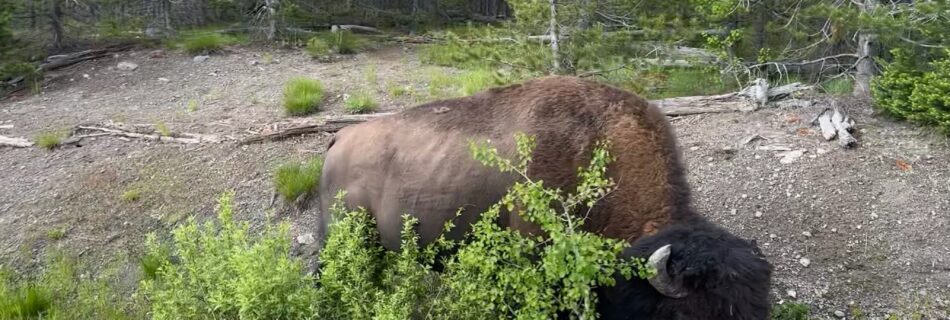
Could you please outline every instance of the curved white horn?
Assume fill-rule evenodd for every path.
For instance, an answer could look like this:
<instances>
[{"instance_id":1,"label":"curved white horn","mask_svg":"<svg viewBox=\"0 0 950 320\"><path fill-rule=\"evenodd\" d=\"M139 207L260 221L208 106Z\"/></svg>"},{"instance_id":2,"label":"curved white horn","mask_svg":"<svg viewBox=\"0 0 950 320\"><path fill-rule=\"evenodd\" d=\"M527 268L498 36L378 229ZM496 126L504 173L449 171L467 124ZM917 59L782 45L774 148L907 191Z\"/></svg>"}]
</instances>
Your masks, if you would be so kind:
<instances>
[{"instance_id":1,"label":"curved white horn","mask_svg":"<svg viewBox=\"0 0 950 320\"><path fill-rule=\"evenodd\" d=\"M679 281L675 281L669 274L667 268L667 264L671 251L671 245L668 244L656 250L648 259L647 265L655 269L657 273L647 281L659 292L664 295L673 298L680 298L684 297L689 293L680 285Z\"/></svg>"}]
</instances>

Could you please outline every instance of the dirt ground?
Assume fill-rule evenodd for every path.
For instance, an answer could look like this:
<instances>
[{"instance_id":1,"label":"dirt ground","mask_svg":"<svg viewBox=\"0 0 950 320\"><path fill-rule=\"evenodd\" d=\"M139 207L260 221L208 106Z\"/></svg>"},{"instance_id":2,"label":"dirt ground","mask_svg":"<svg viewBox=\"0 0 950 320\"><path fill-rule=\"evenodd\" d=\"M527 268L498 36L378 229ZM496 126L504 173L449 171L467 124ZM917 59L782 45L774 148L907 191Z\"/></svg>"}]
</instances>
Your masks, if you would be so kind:
<instances>
[{"instance_id":1,"label":"dirt ground","mask_svg":"<svg viewBox=\"0 0 950 320\"><path fill-rule=\"evenodd\" d=\"M768 108L750 113L706 114L673 119L688 166L697 208L741 236L757 240L775 267L773 296L776 301L810 304L815 318L834 319L837 310L852 318L948 319L950 309L950 142L946 137L875 115L867 104L843 100L857 122L858 147L844 151L833 142L824 142L807 121L823 107ZM295 235L313 232L314 214L290 209L275 198L271 172L278 163L322 154L328 135L311 135L282 141L240 146L230 143L190 145L102 137L49 151L38 148L0 148L0 263L26 271L41 265L45 254L54 248L74 252L95 266L117 265L134 279L145 233L166 231L189 216L211 217L217 196L228 189L236 192L235 205L240 217L260 224L269 215L293 220ZM298 51L240 47L198 63L185 54L140 49L73 66L47 76L54 78L40 95L15 97L0 102L0 135L31 138L40 133L67 129L79 124L114 122L166 127L171 131L239 137L274 129L272 125L311 121L320 116L342 113L342 94L373 87L382 111L398 111L425 99L426 74L453 70L422 66L411 48L391 47L327 63L317 62ZM282 85L293 75L320 79L328 90L328 105L314 117L292 119L283 115L280 103ZM393 97L386 88L394 85L414 87L415 95ZM117 70L116 65L126 60L139 65L132 71ZM771 149L805 152L798 158Z\"/></svg>"}]
</instances>

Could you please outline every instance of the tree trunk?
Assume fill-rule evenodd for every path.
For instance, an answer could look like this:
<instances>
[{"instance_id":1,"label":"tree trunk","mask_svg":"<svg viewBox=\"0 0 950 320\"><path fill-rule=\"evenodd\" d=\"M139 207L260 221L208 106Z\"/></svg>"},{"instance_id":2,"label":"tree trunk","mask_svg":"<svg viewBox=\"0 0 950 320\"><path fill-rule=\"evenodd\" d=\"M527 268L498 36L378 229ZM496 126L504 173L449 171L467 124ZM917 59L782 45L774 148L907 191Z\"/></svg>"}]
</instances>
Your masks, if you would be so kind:
<instances>
[{"instance_id":1,"label":"tree trunk","mask_svg":"<svg viewBox=\"0 0 950 320\"><path fill-rule=\"evenodd\" d=\"M853 93L855 97L865 98L870 97L870 83L876 72L873 59L876 54L874 51L874 41L877 39L876 35L864 32L861 32L858 36L858 48L857 53L860 59L856 65L855 83Z\"/></svg>"},{"instance_id":2,"label":"tree trunk","mask_svg":"<svg viewBox=\"0 0 950 320\"><path fill-rule=\"evenodd\" d=\"M869 98L871 94L870 89L870 83L876 73L876 69L873 60L877 53L873 49L878 36L865 30L858 33L858 43L857 52L858 60L856 68L855 83L853 90L853 96L861 98ZM868 12L874 10L877 4L877 0L866 0L860 5L861 11Z\"/></svg>"},{"instance_id":3,"label":"tree trunk","mask_svg":"<svg viewBox=\"0 0 950 320\"><path fill-rule=\"evenodd\" d=\"M62 48L62 44L64 35L64 31L62 23L62 13L61 0L50 0L51 7L50 10L50 24L53 34L53 46L58 49Z\"/></svg>"},{"instance_id":4,"label":"tree trunk","mask_svg":"<svg viewBox=\"0 0 950 320\"><path fill-rule=\"evenodd\" d=\"M418 11L419 7L418 0L412 0L411 5L411 20L412 18L410 29L410 35L415 35L418 27Z\"/></svg>"},{"instance_id":5,"label":"tree trunk","mask_svg":"<svg viewBox=\"0 0 950 320\"><path fill-rule=\"evenodd\" d=\"M273 41L276 36L276 15L275 4L276 0L265 0L267 19L268 23L268 27L266 37L268 41Z\"/></svg>"},{"instance_id":6,"label":"tree trunk","mask_svg":"<svg viewBox=\"0 0 950 320\"><path fill-rule=\"evenodd\" d=\"M557 18L557 0L549 0L550 4L550 27L551 45L553 64L553 73L561 73L561 65L559 47L558 25Z\"/></svg>"},{"instance_id":7,"label":"tree trunk","mask_svg":"<svg viewBox=\"0 0 950 320\"><path fill-rule=\"evenodd\" d=\"M161 7L163 19L163 26L166 31L171 30L171 2L168 0L161 0Z\"/></svg>"}]
</instances>

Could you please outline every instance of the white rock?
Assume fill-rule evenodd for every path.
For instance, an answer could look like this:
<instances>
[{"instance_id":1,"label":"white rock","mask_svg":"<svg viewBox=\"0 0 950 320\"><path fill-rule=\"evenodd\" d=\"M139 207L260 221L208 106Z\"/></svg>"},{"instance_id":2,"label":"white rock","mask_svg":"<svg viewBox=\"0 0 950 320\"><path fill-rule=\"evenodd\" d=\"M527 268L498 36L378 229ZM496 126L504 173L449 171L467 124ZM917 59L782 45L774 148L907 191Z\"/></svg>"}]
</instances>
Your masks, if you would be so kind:
<instances>
[{"instance_id":1,"label":"white rock","mask_svg":"<svg viewBox=\"0 0 950 320\"><path fill-rule=\"evenodd\" d=\"M132 62L124 61L119 63L118 64L116 68L120 70L127 71L132 71L138 68L138 65Z\"/></svg>"},{"instance_id":2,"label":"white rock","mask_svg":"<svg viewBox=\"0 0 950 320\"><path fill-rule=\"evenodd\" d=\"M806 237L811 237L812 235L809 231L805 231L801 233Z\"/></svg>"},{"instance_id":3,"label":"white rock","mask_svg":"<svg viewBox=\"0 0 950 320\"><path fill-rule=\"evenodd\" d=\"M314 237L312 233L307 233L301 235L296 238L297 242L304 245L307 245L315 243L315 241Z\"/></svg>"},{"instance_id":4,"label":"white rock","mask_svg":"<svg viewBox=\"0 0 950 320\"><path fill-rule=\"evenodd\" d=\"M83 74L83 76L82 74L83 78L88 79L90 79L90 75L88 74Z\"/></svg>"},{"instance_id":5,"label":"white rock","mask_svg":"<svg viewBox=\"0 0 950 320\"><path fill-rule=\"evenodd\" d=\"M787 295L792 298L797 298L797 292L794 290L787 290Z\"/></svg>"},{"instance_id":6,"label":"white rock","mask_svg":"<svg viewBox=\"0 0 950 320\"><path fill-rule=\"evenodd\" d=\"M843 311L837 310L835 311L834 312L834 316L838 317L839 318L843 318L845 317L845 313Z\"/></svg>"},{"instance_id":7,"label":"white rock","mask_svg":"<svg viewBox=\"0 0 950 320\"><path fill-rule=\"evenodd\" d=\"M166 83L170 81L168 78L160 77L157 80L160 82L166 82Z\"/></svg>"},{"instance_id":8,"label":"white rock","mask_svg":"<svg viewBox=\"0 0 950 320\"><path fill-rule=\"evenodd\" d=\"M781 160L780 158L780 163L785 164L789 164L795 162L804 155L805 151L805 150L801 149L799 150L791 151L779 153L779 154L782 158Z\"/></svg>"},{"instance_id":9,"label":"white rock","mask_svg":"<svg viewBox=\"0 0 950 320\"><path fill-rule=\"evenodd\" d=\"M762 212L758 211L757 210L754 214L755 217L757 218L762 216L763 215Z\"/></svg>"},{"instance_id":10,"label":"white rock","mask_svg":"<svg viewBox=\"0 0 950 320\"><path fill-rule=\"evenodd\" d=\"M802 266L807 267L809 266L811 262L810 259L806 258L802 257L804 258L799 259L799 262Z\"/></svg>"},{"instance_id":11,"label":"white rock","mask_svg":"<svg viewBox=\"0 0 950 320\"><path fill-rule=\"evenodd\" d=\"M199 63L203 62L209 59L210 57L207 55L198 55L199 56L195 56L193 59L194 62Z\"/></svg>"}]
</instances>

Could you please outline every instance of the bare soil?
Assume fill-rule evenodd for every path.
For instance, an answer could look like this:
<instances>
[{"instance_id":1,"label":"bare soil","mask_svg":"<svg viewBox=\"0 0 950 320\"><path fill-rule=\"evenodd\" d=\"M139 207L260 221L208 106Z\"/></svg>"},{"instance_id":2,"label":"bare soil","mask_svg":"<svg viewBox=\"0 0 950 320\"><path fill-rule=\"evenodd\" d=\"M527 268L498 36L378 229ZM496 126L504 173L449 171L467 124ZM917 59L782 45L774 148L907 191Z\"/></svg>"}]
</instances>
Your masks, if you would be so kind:
<instances>
[{"instance_id":1,"label":"bare soil","mask_svg":"<svg viewBox=\"0 0 950 320\"><path fill-rule=\"evenodd\" d=\"M858 147L843 151L833 142L824 142L807 121L827 103L807 108L768 108L749 113L706 114L673 119L687 162L697 208L734 232L757 241L775 267L773 298L778 303L796 302L811 305L815 318L832 319L836 310L849 317L947 319L950 307L950 142L946 137L875 115L868 104L840 98L857 122ZM321 155L329 136L317 134L276 142L238 146L232 143L188 145L101 137L50 151L38 148L0 149L0 263L22 270L36 269L51 250L65 250L100 268L116 265L135 281L138 256L146 233L163 233L189 217L211 217L217 197L224 191L235 190L236 213L258 225L270 216L292 220L294 235L310 233L316 217L312 210L299 211L275 199L271 171L283 161ZM272 124L308 121L284 116L280 104L283 83L294 75L321 79L328 91L327 105L314 117L342 113L342 95L365 89L376 94L382 111L398 111L426 99L426 74L455 71L421 65L412 48L390 47L324 63L313 60L300 51L237 46L200 63L181 53L140 49L73 66L47 76L52 79L39 95L18 96L0 102L0 124L14 127L0 130L0 135L31 137L41 133L67 129L76 125L110 122L165 126L171 131L239 137L274 129ZM805 153L790 163L781 163L782 151L771 151L777 146ZM386 88L395 85L413 87L415 94L395 97ZM133 71L120 71L115 66L124 60L139 64ZM50 230L65 230L63 238L50 237ZM757 134L763 138L744 143L747 138Z\"/></svg>"}]
</instances>

